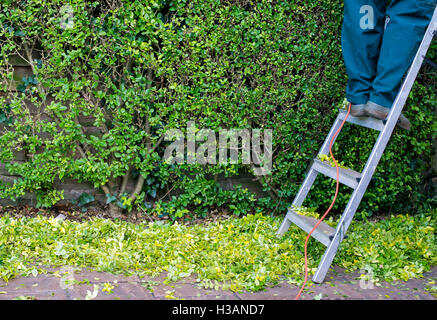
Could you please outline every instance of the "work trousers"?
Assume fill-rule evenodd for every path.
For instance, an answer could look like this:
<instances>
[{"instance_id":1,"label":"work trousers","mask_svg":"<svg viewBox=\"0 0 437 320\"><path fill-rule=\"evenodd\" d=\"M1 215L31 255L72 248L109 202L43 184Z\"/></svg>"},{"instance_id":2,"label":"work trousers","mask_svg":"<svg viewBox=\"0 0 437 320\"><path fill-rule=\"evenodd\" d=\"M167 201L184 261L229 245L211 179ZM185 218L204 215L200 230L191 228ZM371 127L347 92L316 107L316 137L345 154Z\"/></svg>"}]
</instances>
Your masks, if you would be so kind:
<instances>
[{"instance_id":1,"label":"work trousers","mask_svg":"<svg viewBox=\"0 0 437 320\"><path fill-rule=\"evenodd\" d=\"M348 78L346 93L347 100L353 104L364 104L370 101L387 108L391 107L396 97L404 75L411 64L430 21L437 4L437 0L394 0L390 1L384 0L344 0L344 16L341 39L343 56Z\"/></svg>"}]
</instances>

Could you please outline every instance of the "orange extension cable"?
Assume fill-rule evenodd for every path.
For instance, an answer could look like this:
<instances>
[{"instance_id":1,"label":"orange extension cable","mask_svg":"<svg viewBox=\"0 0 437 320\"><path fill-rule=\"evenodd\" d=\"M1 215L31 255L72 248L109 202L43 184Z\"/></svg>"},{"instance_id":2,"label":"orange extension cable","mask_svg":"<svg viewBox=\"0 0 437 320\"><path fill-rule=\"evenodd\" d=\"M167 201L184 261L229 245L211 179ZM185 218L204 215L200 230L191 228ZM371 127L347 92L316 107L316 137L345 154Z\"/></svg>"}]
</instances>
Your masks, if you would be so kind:
<instances>
[{"instance_id":1,"label":"orange extension cable","mask_svg":"<svg viewBox=\"0 0 437 320\"><path fill-rule=\"evenodd\" d=\"M304 282L299 292L295 298L295 301L299 299L306 285L308 277L308 269L307 248L308 242L311 235L318 226L324 219L330 211L335 203L338 194L339 186L339 169L338 164L332 153L332 146L333 142L341 130L349 115L351 108L351 103L349 103L348 109L347 113L338 130L334 134L329 146L330 155L333 160L335 164L336 170L336 191L333 200L331 204L327 210L313 228L308 234L305 241L304 253L305 257L305 275Z\"/></svg>"}]
</instances>

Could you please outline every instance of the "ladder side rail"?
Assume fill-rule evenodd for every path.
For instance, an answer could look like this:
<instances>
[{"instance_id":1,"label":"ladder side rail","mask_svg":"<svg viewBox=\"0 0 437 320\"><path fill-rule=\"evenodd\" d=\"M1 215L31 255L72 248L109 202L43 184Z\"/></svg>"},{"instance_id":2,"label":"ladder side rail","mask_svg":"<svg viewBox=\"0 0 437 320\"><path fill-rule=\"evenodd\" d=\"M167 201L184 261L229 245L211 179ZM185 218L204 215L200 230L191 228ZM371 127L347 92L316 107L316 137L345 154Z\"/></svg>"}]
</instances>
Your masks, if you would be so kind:
<instances>
[{"instance_id":1,"label":"ladder side rail","mask_svg":"<svg viewBox=\"0 0 437 320\"><path fill-rule=\"evenodd\" d=\"M334 135L340 127L343 120L341 117L340 113L339 112L336 119L327 136L323 144L318 153L318 155L326 154L329 153L329 146ZM338 134L334 139L333 144L338 136Z\"/></svg>"},{"instance_id":2,"label":"ladder side rail","mask_svg":"<svg viewBox=\"0 0 437 320\"><path fill-rule=\"evenodd\" d=\"M311 168L310 169L306 176L304 181L301 186L298 193L295 197L293 202L292 205L297 207L301 206L313 184L318 174L318 172ZM277 232L278 237L279 236L287 232L292 222L288 219L288 211L286 215L287 216L285 216L281 225ZM293 208L289 208L290 211Z\"/></svg>"},{"instance_id":3,"label":"ladder side rail","mask_svg":"<svg viewBox=\"0 0 437 320\"><path fill-rule=\"evenodd\" d=\"M292 206L298 207L302 205L314 182L318 174L318 172L312 168L312 163L310 168L301 186L292 203ZM324 154L329 151L329 144L335 133L340 127L342 120L339 114L338 115L325 140L324 143L318 153L318 155ZM278 236L284 234L289 228L292 222L289 220L287 215L286 215L277 233Z\"/></svg>"},{"instance_id":4,"label":"ladder side rail","mask_svg":"<svg viewBox=\"0 0 437 320\"><path fill-rule=\"evenodd\" d=\"M312 162L310 168L310 169L303 183L292 204L294 206L298 207L302 205L318 173L317 171L313 169ZM338 115L325 140L323 144L318 153L318 155L326 154L329 150L329 145L331 140L334 136L335 132L340 128L342 121L339 115ZM335 138L334 141L335 143Z\"/></svg>"}]
</instances>

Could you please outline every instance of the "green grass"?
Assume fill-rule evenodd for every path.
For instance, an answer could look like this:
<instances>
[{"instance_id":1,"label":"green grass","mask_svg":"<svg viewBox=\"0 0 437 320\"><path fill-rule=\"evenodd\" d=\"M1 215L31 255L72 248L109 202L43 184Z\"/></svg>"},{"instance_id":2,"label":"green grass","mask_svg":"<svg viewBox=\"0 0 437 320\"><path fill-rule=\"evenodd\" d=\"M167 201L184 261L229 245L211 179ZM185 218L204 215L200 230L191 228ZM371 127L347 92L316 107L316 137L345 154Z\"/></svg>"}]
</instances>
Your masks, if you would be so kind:
<instances>
[{"instance_id":1,"label":"green grass","mask_svg":"<svg viewBox=\"0 0 437 320\"><path fill-rule=\"evenodd\" d=\"M178 224L149 223L135 224L98 219L81 223L43 218L14 218L7 215L0 218L0 275L5 281L18 275L35 275L44 271L44 266L54 266L67 265L92 268L99 271L156 276L164 271L168 272L167 281L174 281L192 274L196 275L200 284L206 287L220 287L237 291L244 289L251 291L260 290L269 285L274 285L283 276L293 283L301 283L304 271L303 252L305 233L293 225L281 239L275 236L282 219L261 215L251 215L203 225L186 226ZM420 276L436 263L437 246L435 229L436 221L436 211L416 216L398 215L376 222L354 222L333 263L349 271L360 270L371 267L376 281L401 279L406 280ZM325 247L312 239L309 245L309 268L314 272Z\"/></svg>"}]
</instances>

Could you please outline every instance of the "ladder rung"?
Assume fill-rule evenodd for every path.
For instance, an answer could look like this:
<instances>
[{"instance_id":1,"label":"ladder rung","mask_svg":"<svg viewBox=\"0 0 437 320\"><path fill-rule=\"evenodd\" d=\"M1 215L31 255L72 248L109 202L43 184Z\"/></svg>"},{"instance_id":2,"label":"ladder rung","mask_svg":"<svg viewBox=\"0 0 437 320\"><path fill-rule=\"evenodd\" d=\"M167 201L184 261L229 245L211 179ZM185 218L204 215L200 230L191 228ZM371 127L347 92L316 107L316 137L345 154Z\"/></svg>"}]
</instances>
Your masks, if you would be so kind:
<instances>
[{"instance_id":1,"label":"ladder rung","mask_svg":"<svg viewBox=\"0 0 437 320\"><path fill-rule=\"evenodd\" d=\"M296 213L290 208L287 214L286 218L292 222L308 234L313 228L318 220L312 217L300 215ZM331 227L322 221L314 231L311 236L326 246L330 246L329 245L335 232L335 229Z\"/></svg>"},{"instance_id":2,"label":"ladder rung","mask_svg":"<svg viewBox=\"0 0 437 320\"><path fill-rule=\"evenodd\" d=\"M372 117L355 117L349 114L349 115L346 121L347 122L355 124L372 129L376 130L381 131L384 129L384 122L381 120L376 119ZM341 120L345 120L344 119L346 115L346 111L344 110L340 110L339 116Z\"/></svg>"},{"instance_id":3,"label":"ladder rung","mask_svg":"<svg viewBox=\"0 0 437 320\"><path fill-rule=\"evenodd\" d=\"M361 178L361 174L353 170L349 169L339 168L339 181L343 184L348 186L354 189L357 187L359 182ZM312 166L313 169L320 173L333 179L336 179L336 167L331 166L328 162L317 160L319 159L314 159Z\"/></svg>"}]
</instances>

